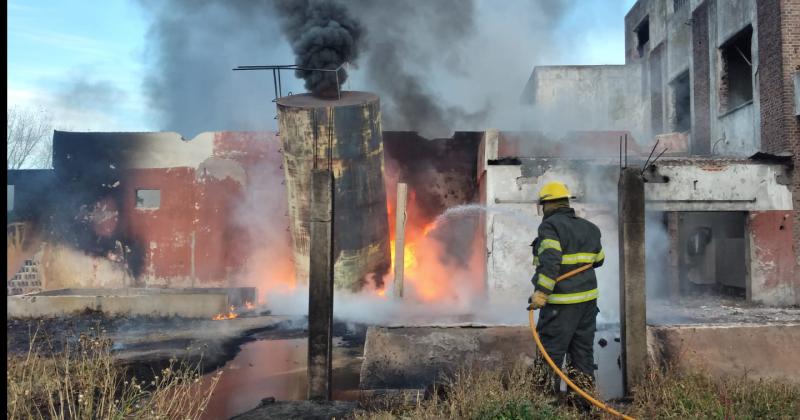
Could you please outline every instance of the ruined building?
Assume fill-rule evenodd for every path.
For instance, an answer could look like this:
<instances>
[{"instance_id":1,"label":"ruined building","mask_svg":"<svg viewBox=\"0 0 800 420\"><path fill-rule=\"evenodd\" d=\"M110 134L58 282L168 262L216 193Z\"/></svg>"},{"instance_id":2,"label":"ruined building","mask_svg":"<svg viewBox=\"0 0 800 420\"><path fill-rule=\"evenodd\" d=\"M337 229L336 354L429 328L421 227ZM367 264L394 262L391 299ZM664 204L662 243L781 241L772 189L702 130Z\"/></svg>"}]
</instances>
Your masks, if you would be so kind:
<instances>
[{"instance_id":1,"label":"ruined building","mask_svg":"<svg viewBox=\"0 0 800 420\"><path fill-rule=\"evenodd\" d=\"M408 182L410 194L408 242L431 236L437 241L439 272L416 273L426 279L412 286L421 300L441 298L452 281L455 268L479 274L465 285L496 301L530 293L531 244L539 219L533 204L537 187L552 179L563 179L577 195L576 208L602 226L608 266L599 272L601 292L612 308L616 306L616 184L620 166L641 166L655 160L645 171L648 215L648 292L666 297L713 293L776 306L800 304L800 171L796 170L799 157L800 5L797 1L640 0L625 17L626 64L602 66L543 66L534 69L521 97L542 129L528 132L493 130L457 133L450 139L426 140L411 132L383 132L389 239L393 244L395 183ZM283 151L279 133L208 132L186 142L176 133L54 133L53 171L8 171L8 294L64 287L205 287L231 285L294 287L296 274L292 247ZM489 208L459 217L438 219L448 208L472 203ZM413 265L409 258L426 258L410 249L403 264Z\"/></svg>"},{"instance_id":2,"label":"ruined building","mask_svg":"<svg viewBox=\"0 0 800 420\"><path fill-rule=\"evenodd\" d=\"M570 127L629 130L642 146L659 140L659 150L668 149L648 180L648 210L662 211L670 246L665 249L647 247L649 252L658 252L671 262L666 287L675 295L692 290L692 286L727 286L746 291L747 299L772 304L795 304L800 302L800 244L800 171L795 169L800 158L800 38L800 2L790 1L639 0L625 16L625 65L600 66L548 66L535 68L521 98L551 120ZM566 104L573 113L563 113Z\"/></svg>"}]
</instances>

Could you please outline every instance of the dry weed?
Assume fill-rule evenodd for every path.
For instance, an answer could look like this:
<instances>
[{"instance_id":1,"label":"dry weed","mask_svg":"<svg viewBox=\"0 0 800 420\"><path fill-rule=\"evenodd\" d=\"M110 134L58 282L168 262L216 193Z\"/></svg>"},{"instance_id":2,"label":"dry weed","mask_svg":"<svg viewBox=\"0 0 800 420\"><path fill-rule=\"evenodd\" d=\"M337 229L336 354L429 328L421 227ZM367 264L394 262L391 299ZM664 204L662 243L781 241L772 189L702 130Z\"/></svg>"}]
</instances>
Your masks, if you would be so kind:
<instances>
[{"instance_id":1,"label":"dry weed","mask_svg":"<svg viewBox=\"0 0 800 420\"><path fill-rule=\"evenodd\" d=\"M38 329L31 338L28 352L24 355L7 355L7 419L124 419L128 418L147 419L197 419L202 414L219 379L219 375L215 375L206 383L201 379L199 366L189 366L174 360L149 383L143 383L127 376L125 370L115 364L111 352L112 341L106 337L104 331L92 331L87 334L81 334L76 343L67 343L60 353L44 355L40 345L43 338L38 336Z\"/></svg>"}]
</instances>

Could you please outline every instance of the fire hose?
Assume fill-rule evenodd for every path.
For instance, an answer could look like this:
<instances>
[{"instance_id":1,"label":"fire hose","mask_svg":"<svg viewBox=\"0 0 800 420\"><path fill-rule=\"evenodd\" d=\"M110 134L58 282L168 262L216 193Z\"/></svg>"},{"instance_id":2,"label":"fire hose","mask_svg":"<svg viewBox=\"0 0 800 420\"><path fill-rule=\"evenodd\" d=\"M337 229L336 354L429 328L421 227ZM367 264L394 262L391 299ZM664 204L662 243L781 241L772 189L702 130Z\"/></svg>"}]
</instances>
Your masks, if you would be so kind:
<instances>
[{"instance_id":1,"label":"fire hose","mask_svg":"<svg viewBox=\"0 0 800 420\"><path fill-rule=\"evenodd\" d=\"M636 420L633 418L617 411L606 404L596 399L572 382L553 361L545 349L536 330L536 324L534 318L534 309L529 310L529 321L531 330L538 349L548 364L553 370L567 385L571 389L577 393L583 398L600 409L614 416L628 420ZM578 274L593 267L593 264L587 264L564 274L560 276L556 279L556 283Z\"/></svg>"}]
</instances>

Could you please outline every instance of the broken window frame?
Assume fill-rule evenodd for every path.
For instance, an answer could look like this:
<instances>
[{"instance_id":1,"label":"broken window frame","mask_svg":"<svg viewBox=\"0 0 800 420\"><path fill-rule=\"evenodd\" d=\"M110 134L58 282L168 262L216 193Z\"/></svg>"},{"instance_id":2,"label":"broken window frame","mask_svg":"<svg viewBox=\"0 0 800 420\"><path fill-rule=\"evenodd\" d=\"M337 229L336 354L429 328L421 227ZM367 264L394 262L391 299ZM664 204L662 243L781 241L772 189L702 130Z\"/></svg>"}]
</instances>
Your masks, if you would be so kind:
<instances>
[{"instance_id":1,"label":"broken window frame","mask_svg":"<svg viewBox=\"0 0 800 420\"><path fill-rule=\"evenodd\" d=\"M720 117L746 106L754 101L754 89L752 55L752 42L753 30L752 25L747 25L729 38L718 47L719 71L719 79L718 96ZM736 71L731 72L731 64L737 64ZM750 71L745 71L745 66ZM745 73L750 76L745 78Z\"/></svg>"}]
</instances>

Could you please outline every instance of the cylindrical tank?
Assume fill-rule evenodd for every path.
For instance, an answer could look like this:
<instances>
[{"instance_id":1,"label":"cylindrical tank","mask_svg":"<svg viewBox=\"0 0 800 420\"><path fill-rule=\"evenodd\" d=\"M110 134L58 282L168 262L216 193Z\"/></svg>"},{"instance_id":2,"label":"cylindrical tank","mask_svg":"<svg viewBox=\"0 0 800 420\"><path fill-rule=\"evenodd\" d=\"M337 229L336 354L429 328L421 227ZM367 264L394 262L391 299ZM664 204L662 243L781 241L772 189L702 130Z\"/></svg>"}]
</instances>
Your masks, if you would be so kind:
<instances>
[{"instance_id":1,"label":"cylindrical tank","mask_svg":"<svg viewBox=\"0 0 800 420\"><path fill-rule=\"evenodd\" d=\"M384 176L383 148L379 97L369 92L344 91L339 99L325 99L306 94L288 96L277 99L280 136L282 141L285 173L291 223L290 227L293 244L293 253L298 283L308 283L310 238L309 224L311 196L311 172L315 167L319 169L330 168L334 176L334 266L335 288L359 291L372 275L378 283L390 267L389 237Z\"/></svg>"}]
</instances>

